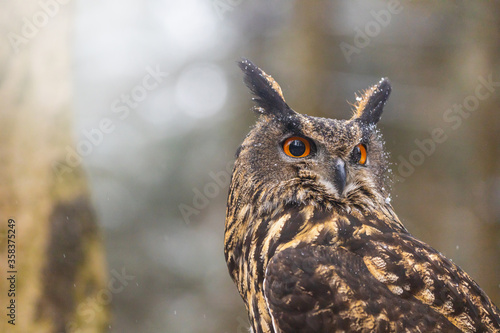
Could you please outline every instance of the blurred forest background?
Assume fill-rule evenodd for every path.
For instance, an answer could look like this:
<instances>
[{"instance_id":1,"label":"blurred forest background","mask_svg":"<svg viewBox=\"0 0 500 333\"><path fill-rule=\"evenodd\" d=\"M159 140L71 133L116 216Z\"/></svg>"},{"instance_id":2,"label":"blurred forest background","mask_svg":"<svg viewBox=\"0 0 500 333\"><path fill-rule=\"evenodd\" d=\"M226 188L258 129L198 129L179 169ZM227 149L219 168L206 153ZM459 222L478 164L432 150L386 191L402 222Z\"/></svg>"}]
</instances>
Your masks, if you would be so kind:
<instances>
[{"instance_id":1,"label":"blurred forest background","mask_svg":"<svg viewBox=\"0 0 500 333\"><path fill-rule=\"evenodd\" d=\"M254 122L249 92L235 63L243 57L249 58L279 82L289 105L301 114L349 119L355 92L365 89L387 76L394 87L380 124L392 162L393 206L410 232L457 262L480 284L498 306L500 300L500 2L430 1L390 1L190 0L6 1L0 3L0 87L1 225L1 274L6 274L5 238L8 218L14 218L18 226L18 322L48 319L46 331L71 332L82 326L85 332L248 332L245 308L228 274L223 256L223 235L228 182L235 151ZM67 292L57 280L72 281L67 287L79 290L70 300L59 298ZM1 281L2 309L7 302L5 278ZM88 308L94 311L96 326L89 326ZM1 331L13 329L2 320ZM20 332L34 332L27 323Z\"/></svg>"}]
</instances>

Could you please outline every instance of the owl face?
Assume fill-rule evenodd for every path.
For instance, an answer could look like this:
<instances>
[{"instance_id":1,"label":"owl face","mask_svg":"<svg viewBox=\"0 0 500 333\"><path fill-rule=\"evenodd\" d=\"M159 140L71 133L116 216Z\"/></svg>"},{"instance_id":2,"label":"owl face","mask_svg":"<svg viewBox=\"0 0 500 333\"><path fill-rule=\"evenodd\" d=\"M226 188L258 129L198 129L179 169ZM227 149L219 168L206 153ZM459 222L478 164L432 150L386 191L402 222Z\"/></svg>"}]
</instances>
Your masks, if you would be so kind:
<instances>
[{"instance_id":1,"label":"owl face","mask_svg":"<svg viewBox=\"0 0 500 333\"><path fill-rule=\"evenodd\" d=\"M256 97L257 111L260 115L257 124L249 133L238 151L235 170L242 169L250 184L267 184L267 189L255 188L249 191L255 191L267 201L272 201L271 194L266 195L263 191L273 193L283 200L299 204L323 204L327 206L348 206L353 203L372 202L376 200L385 200L386 193L383 181L383 175L387 168L387 164L380 135L375 126L390 91L390 86L387 80L383 80L376 86L367 91L356 107L356 112L351 120L338 120L314 117L300 114L292 110L285 102L279 85L268 75L248 61L244 61L240 64L246 75L246 82Z\"/></svg>"}]
</instances>

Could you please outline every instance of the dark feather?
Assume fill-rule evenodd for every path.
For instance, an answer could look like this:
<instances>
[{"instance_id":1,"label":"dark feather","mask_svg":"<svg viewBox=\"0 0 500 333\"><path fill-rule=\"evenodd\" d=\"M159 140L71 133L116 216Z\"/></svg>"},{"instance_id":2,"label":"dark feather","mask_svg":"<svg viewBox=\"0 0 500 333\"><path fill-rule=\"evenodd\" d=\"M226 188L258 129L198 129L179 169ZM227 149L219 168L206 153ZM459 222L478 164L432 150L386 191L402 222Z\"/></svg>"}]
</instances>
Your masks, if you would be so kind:
<instances>
[{"instance_id":1,"label":"dark feather","mask_svg":"<svg viewBox=\"0 0 500 333\"><path fill-rule=\"evenodd\" d=\"M301 248L289 248L275 255L268 265L265 283L265 293L277 332L331 332L335 329L351 332L380 332L395 331L389 328L392 322L396 331L445 332L461 332L445 318L445 317L413 298L404 299L390 292L387 287L375 279L365 266L362 258L344 249L324 246L309 246Z\"/></svg>"},{"instance_id":2,"label":"dark feather","mask_svg":"<svg viewBox=\"0 0 500 333\"><path fill-rule=\"evenodd\" d=\"M360 103L358 104L356 113L357 119L361 122L368 125L373 125L377 123L380 119L385 105L392 89L390 82L387 78L382 78L379 83L366 91Z\"/></svg>"},{"instance_id":3,"label":"dark feather","mask_svg":"<svg viewBox=\"0 0 500 333\"><path fill-rule=\"evenodd\" d=\"M280 87L274 79L250 61L245 59L237 63L245 75L244 81L255 97L253 100L256 102L259 107L257 110L260 113L271 115L290 115L295 114L286 103L283 97Z\"/></svg>"}]
</instances>

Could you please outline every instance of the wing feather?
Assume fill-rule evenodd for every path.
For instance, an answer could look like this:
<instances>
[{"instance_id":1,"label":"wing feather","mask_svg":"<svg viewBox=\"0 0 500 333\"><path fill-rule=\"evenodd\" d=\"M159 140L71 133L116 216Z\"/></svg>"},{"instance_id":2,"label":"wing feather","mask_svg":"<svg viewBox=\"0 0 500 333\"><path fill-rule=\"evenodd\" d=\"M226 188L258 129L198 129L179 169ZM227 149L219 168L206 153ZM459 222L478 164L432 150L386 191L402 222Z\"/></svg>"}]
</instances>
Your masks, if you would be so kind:
<instances>
[{"instance_id":1,"label":"wing feather","mask_svg":"<svg viewBox=\"0 0 500 333\"><path fill-rule=\"evenodd\" d=\"M345 249L326 246L306 246L301 248L288 248L275 255L269 263L264 283L264 292L276 332L332 332L332 327L338 331L361 332L396 332L408 330L414 332L460 332L446 318L413 297L403 298L391 292L386 285L378 281L370 272L361 257Z\"/></svg>"},{"instance_id":2,"label":"wing feather","mask_svg":"<svg viewBox=\"0 0 500 333\"><path fill-rule=\"evenodd\" d=\"M358 248L354 251L362 258L372 275L391 290L400 290L400 296L404 298L414 297L446 317L451 322L464 332L500 332L500 314L499 310L471 277L451 261L430 246L418 240L409 234L395 233L383 233L372 236L363 246Z\"/></svg>"}]
</instances>

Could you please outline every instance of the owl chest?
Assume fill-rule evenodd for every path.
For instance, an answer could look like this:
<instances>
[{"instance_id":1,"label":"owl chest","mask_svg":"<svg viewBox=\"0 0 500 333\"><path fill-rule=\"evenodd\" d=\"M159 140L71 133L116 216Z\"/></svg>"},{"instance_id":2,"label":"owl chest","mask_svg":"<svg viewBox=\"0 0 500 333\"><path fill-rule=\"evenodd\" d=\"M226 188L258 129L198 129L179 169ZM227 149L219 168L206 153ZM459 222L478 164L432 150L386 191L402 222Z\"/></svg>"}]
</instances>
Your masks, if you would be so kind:
<instances>
[{"instance_id":1,"label":"owl chest","mask_svg":"<svg viewBox=\"0 0 500 333\"><path fill-rule=\"evenodd\" d=\"M264 291L264 283L268 264L276 254L289 248L299 248L309 246L325 246L336 247L340 246L350 249L352 245L357 246L370 239L372 235L381 231L373 225L364 224L354 217L322 211L318 212L308 207L304 207L296 211L290 210L286 213L278 215L273 218L263 218L257 221L256 227L249 229L241 240L241 256L239 260L238 289L248 308L254 311L249 311L255 332L267 332L270 327L270 317L265 300Z\"/></svg>"},{"instance_id":2,"label":"owl chest","mask_svg":"<svg viewBox=\"0 0 500 333\"><path fill-rule=\"evenodd\" d=\"M252 290L260 293L265 276L266 269L269 262L275 254L288 248L292 248L311 245L325 245L334 247L340 245L339 231L339 227L336 220L324 221L321 223L312 223L309 214L304 214L303 209L296 214L292 213L283 214L274 218L263 218L256 228L247 232L241 243L242 248L241 255L239 262L239 272L241 292L245 293Z\"/></svg>"},{"instance_id":3,"label":"owl chest","mask_svg":"<svg viewBox=\"0 0 500 333\"><path fill-rule=\"evenodd\" d=\"M298 248L306 246L329 246L333 247L342 246L354 252L361 247L374 236L384 232L385 225L379 226L374 219L371 223L362 223L355 215L339 214L316 210L312 207L304 207L298 208L294 208L272 218L261 218L255 228L248 230L241 242L242 254L239 261L240 271L240 285L247 287L239 292L250 290L249 286L253 285L255 290L261 290L267 266L272 257L279 252L289 248Z\"/></svg>"}]
</instances>

